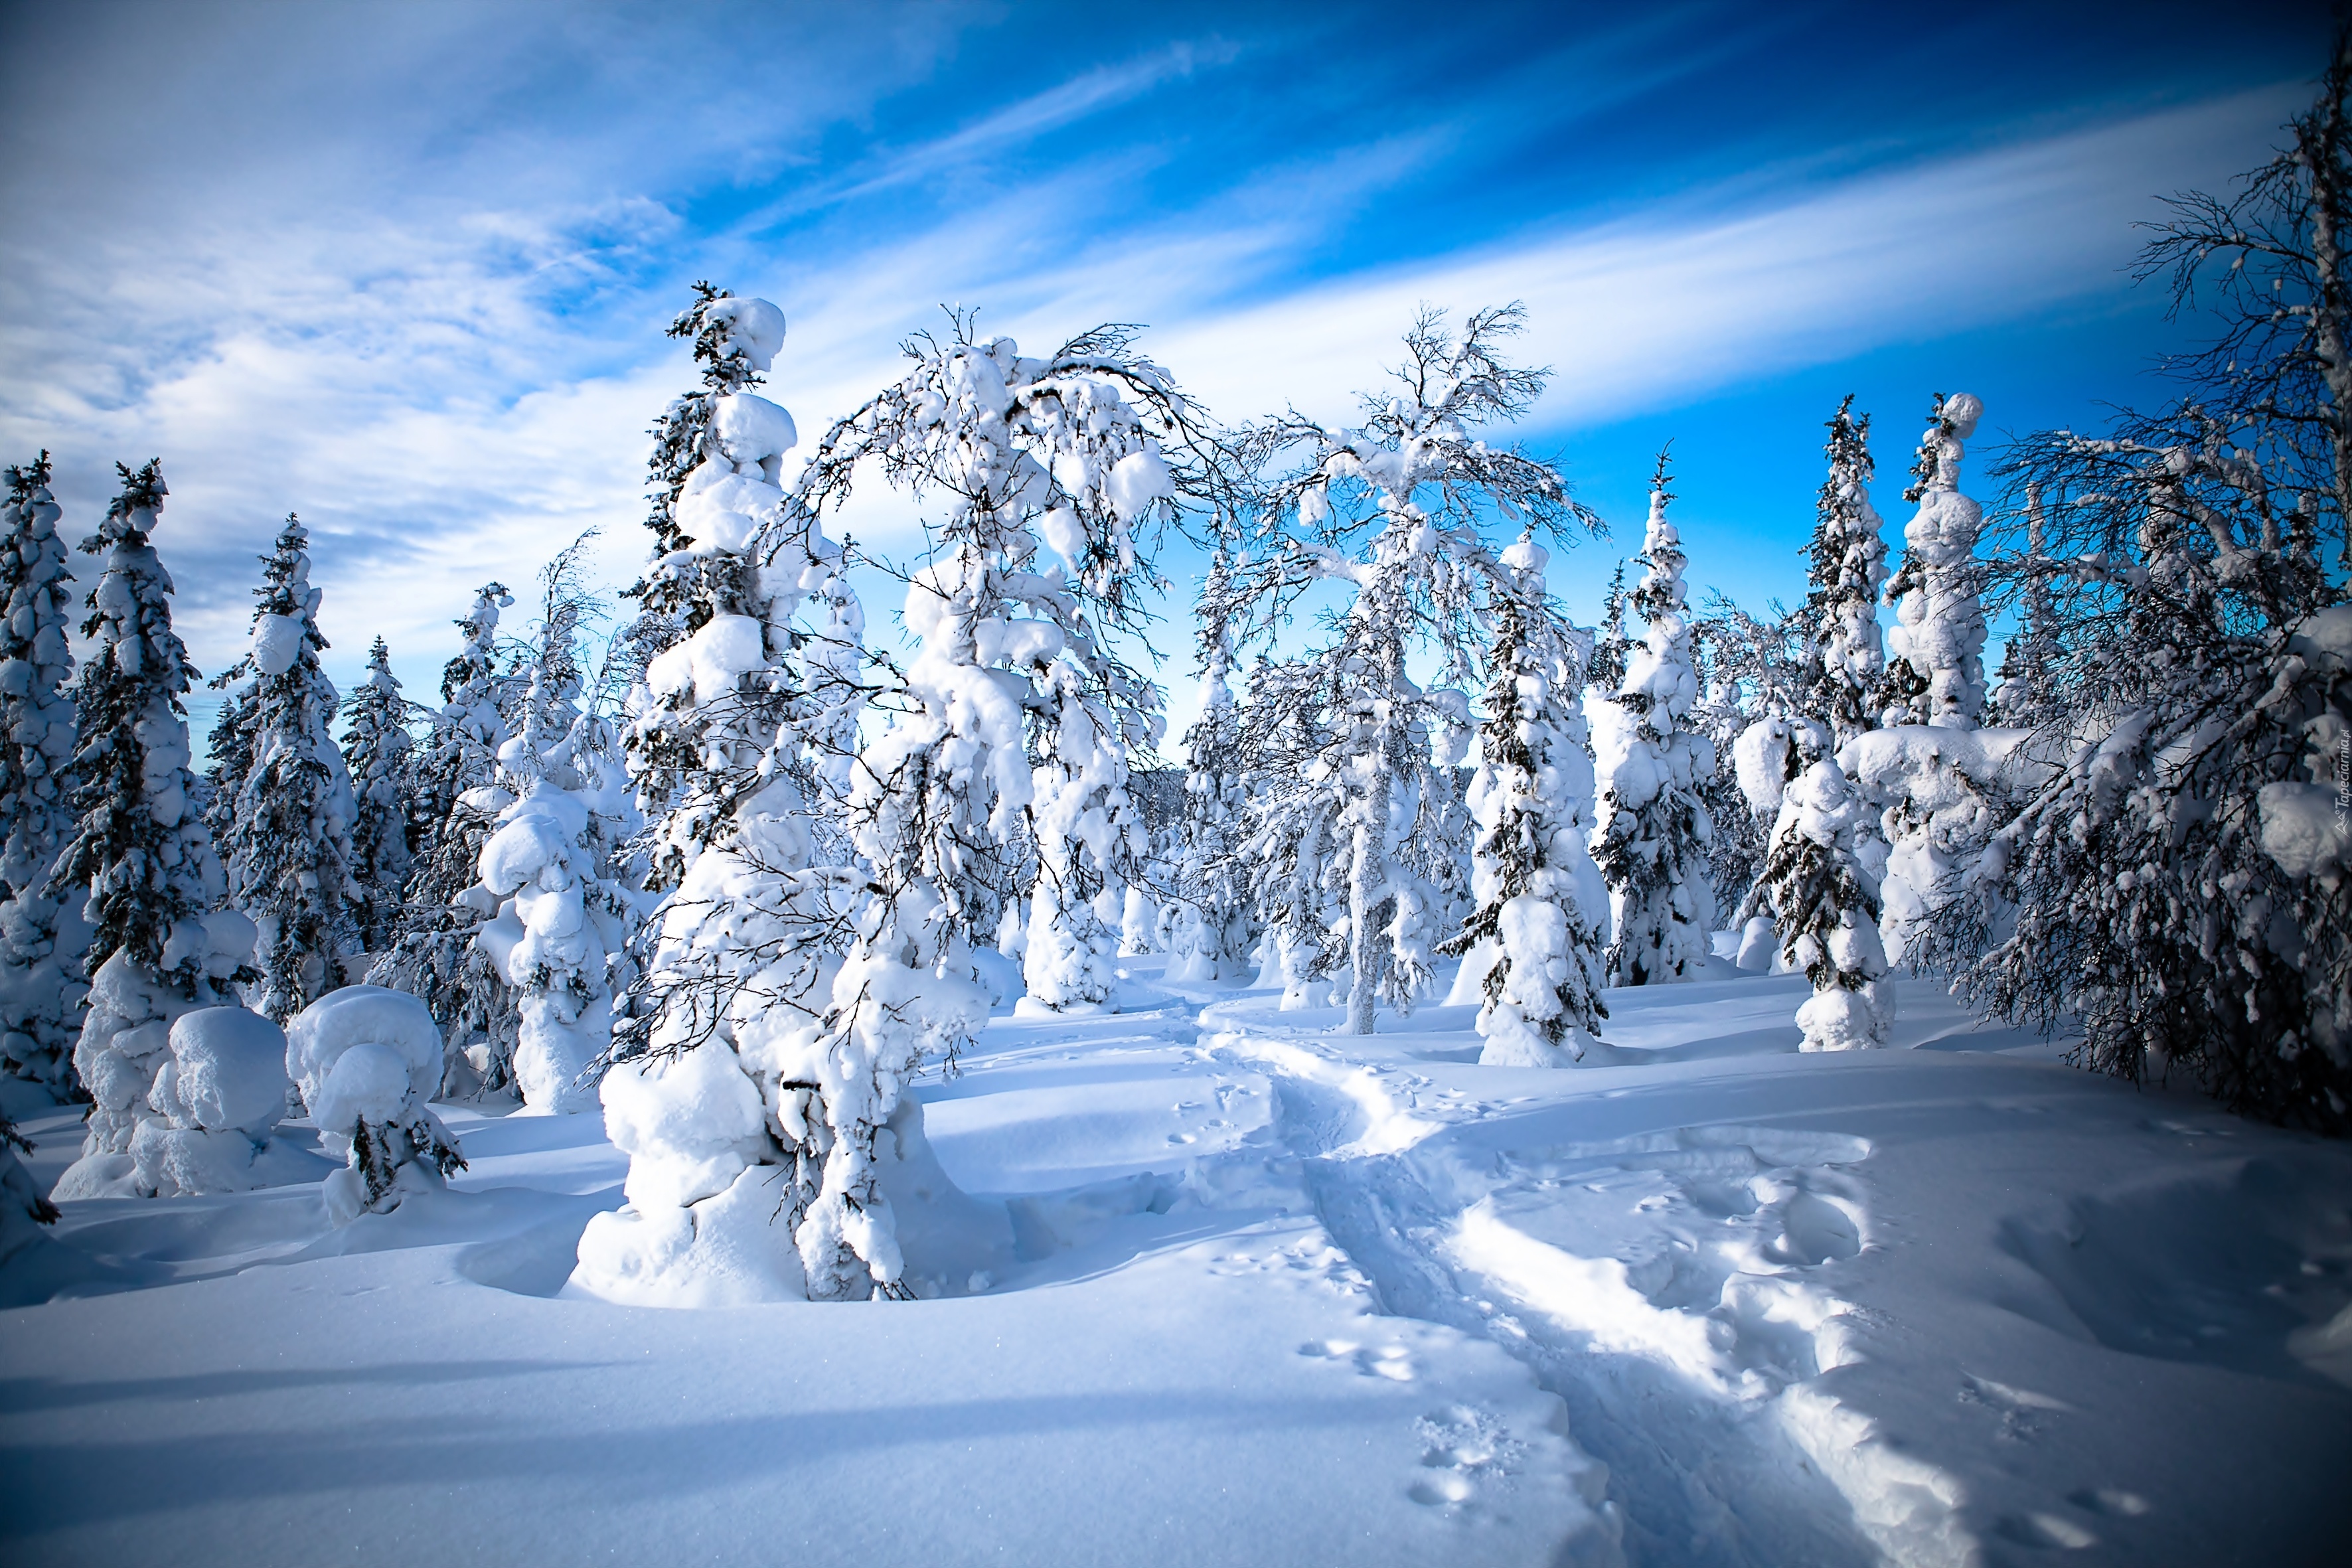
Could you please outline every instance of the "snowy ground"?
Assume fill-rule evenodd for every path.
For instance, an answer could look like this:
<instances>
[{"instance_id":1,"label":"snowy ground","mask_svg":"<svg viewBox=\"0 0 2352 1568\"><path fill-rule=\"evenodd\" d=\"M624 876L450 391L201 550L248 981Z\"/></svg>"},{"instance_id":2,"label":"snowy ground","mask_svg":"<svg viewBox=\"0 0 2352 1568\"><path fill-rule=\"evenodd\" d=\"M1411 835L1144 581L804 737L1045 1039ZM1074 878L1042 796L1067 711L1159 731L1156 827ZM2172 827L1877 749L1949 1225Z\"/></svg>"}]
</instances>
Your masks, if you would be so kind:
<instances>
[{"instance_id":1,"label":"snowy ground","mask_svg":"<svg viewBox=\"0 0 2352 1568\"><path fill-rule=\"evenodd\" d=\"M2352 1516L2352 1152L2074 1071L2030 1037L1977 1030L1931 986L1905 982L1896 1050L1837 1058L1795 1055L1801 981L1748 977L1610 995L1612 1064L1564 1073L1479 1068L1468 1010L1432 1008L1368 1041L1329 1033L1337 1016L1276 1012L1265 993L1171 997L1139 960L1121 1016L993 1024L958 1079L924 1086L929 1142L985 1221L970 1248L997 1259L943 1299L893 1305L641 1310L559 1296L587 1216L619 1203L624 1165L593 1118L499 1118L445 1109L472 1163L455 1191L331 1233L313 1184L225 1198L73 1204L51 1245L1 1274L0 1342L0 1541L11 1563L587 1563L1371 1564L2322 1563ZM74 1153L73 1116L29 1116L45 1180Z\"/></svg>"}]
</instances>

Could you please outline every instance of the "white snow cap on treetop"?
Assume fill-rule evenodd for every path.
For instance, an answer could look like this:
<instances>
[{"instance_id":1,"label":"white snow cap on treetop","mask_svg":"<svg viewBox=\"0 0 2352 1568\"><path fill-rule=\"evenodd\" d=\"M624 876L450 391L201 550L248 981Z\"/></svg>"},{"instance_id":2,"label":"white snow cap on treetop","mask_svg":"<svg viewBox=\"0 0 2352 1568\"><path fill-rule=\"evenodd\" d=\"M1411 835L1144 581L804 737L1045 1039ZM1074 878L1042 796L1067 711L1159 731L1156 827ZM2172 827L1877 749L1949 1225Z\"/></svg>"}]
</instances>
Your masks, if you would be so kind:
<instances>
[{"instance_id":1,"label":"white snow cap on treetop","mask_svg":"<svg viewBox=\"0 0 2352 1568\"><path fill-rule=\"evenodd\" d=\"M377 1125L391 1122L430 1100L441 1082L444 1042L425 1002L408 994L372 985L351 985L331 992L288 1022L284 1068L299 1088L315 1123L322 1131L347 1138L360 1119Z\"/></svg>"},{"instance_id":2,"label":"white snow cap on treetop","mask_svg":"<svg viewBox=\"0 0 2352 1568\"><path fill-rule=\"evenodd\" d=\"M744 359L756 372L767 373L786 335L786 320L779 308L761 299L732 297L713 301L705 308L704 321L724 325L723 340L729 352Z\"/></svg>"},{"instance_id":3,"label":"white snow cap on treetop","mask_svg":"<svg viewBox=\"0 0 2352 1568\"><path fill-rule=\"evenodd\" d=\"M1541 584L1549 564L1549 552L1535 542L1531 535L1524 535L1502 552L1500 558L1504 565L1538 585Z\"/></svg>"},{"instance_id":4,"label":"white snow cap on treetop","mask_svg":"<svg viewBox=\"0 0 2352 1568\"><path fill-rule=\"evenodd\" d=\"M150 1095L150 1105L171 1118L176 1126L213 1131L243 1130L258 1140L282 1118L286 1108L285 1038L268 1017L240 1006L215 1006L186 1013L171 1024L168 1037L171 1058L161 1068Z\"/></svg>"},{"instance_id":5,"label":"white snow cap on treetop","mask_svg":"<svg viewBox=\"0 0 2352 1568\"><path fill-rule=\"evenodd\" d=\"M737 392L715 399L710 426L711 437L721 453L741 472L759 468L768 459L780 458L797 445L797 428L787 409L751 392Z\"/></svg>"},{"instance_id":6,"label":"white snow cap on treetop","mask_svg":"<svg viewBox=\"0 0 2352 1568\"><path fill-rule=\"evenodd\" d=\"M1963 440L1972 437L1983 411L1981 401L1972 394L1959 393L1948 396L1942 406L1942 420L1950 425L1954 435Z\"/></svg>"}]
</instances>

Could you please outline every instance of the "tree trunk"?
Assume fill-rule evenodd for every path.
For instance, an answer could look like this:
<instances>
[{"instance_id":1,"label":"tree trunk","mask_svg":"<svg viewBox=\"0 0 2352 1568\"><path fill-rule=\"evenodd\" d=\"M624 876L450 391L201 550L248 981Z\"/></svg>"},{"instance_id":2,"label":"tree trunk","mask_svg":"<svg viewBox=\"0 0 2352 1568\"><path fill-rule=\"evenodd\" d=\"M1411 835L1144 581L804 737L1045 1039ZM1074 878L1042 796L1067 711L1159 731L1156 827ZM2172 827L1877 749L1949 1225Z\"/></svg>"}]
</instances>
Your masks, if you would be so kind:
<instances>
[{"instance_id":1,"label":"tree trunk","mask_svg":"<svg viewBox=\"0 0 2352 1568\"><path fill-rule=\"evenodd\" d=\"M1349 882L1350 944L1352 987L1349 1006L1350 1032L1365 1036L1373 1035L1376 973L1379 955L1373 942L1371 890L1374 869L1374 831L1360 822L1355 828Z\"/></svg>"}]
</instances>

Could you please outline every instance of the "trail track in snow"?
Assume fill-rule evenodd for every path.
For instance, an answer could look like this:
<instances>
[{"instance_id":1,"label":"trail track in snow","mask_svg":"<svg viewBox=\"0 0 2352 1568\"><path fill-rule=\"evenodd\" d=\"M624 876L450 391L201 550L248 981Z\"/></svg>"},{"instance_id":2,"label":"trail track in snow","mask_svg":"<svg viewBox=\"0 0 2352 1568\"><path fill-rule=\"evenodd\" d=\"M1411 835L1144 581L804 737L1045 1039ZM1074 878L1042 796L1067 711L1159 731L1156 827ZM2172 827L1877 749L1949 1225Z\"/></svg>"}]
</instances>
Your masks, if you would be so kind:
<instances>
[{"instance_id":1,"label":"trail track in snow","mask_svg":"<svg viewBox=\"0 0 2352 1568\"><path fill-rule=\"evenodd\" d=\"M1867 1155L1857 1141L1727 1128L1566 1151L1538 1163L1465 1147L1455 1134L1510 1115L1507 1106L1476 1099L1405 1068L1349 1060L1329 1035L1211 1005L1202 1022L1212 1058L1275 1074L1280 1110L1275 1131L1299 1166L1316 1216L1372 1286L1385 1310L1487 1336L1522 1361L1570 1408L1571 1440L1610 1467L1609 1494L1624 1513L1630 1560L1720 1568L1874 1563L1879 1553L1853 1529L1847 1502L1791 1437L1764 1397L1819 1371L1804 1323L1826 1321L1840 1305L1776 1276L1757 1278L1736 1309L1709 1315L1730 1271L1721 1261L1676 1251L1663 1233L1634 1239L1647 1255L1638 1280L1614 1258L1579 1255L1618 1240L1598 1212L1579 1223L1573 1194L1643 1188L1638 1203L1686 1204L1723 1216L1756 1213L1755 1247L1797 1268L1859 1250L1853 1184L1831 1175L1832 1165ZM1761 1177L1785 1193L1760 1214L1748 1187Z\"/></svg>"}]
</instances>

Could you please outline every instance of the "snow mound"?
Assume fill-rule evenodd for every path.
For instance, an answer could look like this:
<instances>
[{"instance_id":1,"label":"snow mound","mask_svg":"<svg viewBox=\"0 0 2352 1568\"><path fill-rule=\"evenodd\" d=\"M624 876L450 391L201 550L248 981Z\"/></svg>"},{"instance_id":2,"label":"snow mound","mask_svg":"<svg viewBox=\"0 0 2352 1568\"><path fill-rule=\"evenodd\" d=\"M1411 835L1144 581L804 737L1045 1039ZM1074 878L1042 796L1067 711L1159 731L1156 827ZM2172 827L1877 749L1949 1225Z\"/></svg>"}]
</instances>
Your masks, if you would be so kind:
<instances>
[{"instance_id":1,"label":"snow mound","mask_svg":"<svg viewBox=\"0 0 2352 1568\"><path fill-rule=\"evenodd\" d=\"M184 1014L172 1024L167 1039L173 1059L161 1066L149 1103L178 1126L215 1131L241 1131L262 1142L284 1115L289 1079L286 1069L285 1034L268 1017L242 1007L217 1006Z\"/></svg>"},{"instance_id":2,"label":"snow mound","mask_svg":"<svg viewBox=\"0 0 2352 1568\"><path fill-rule=\"evenodd\" d=\"M354 1122L385 1123L425 1104L441 1082L444 1042L424 1001L405 993L372 985L353 985L331 992L291 1020L286 1029L285 1066L297 1084L331 1153L348 1149Z\"/></svg>"}]
</instances>

